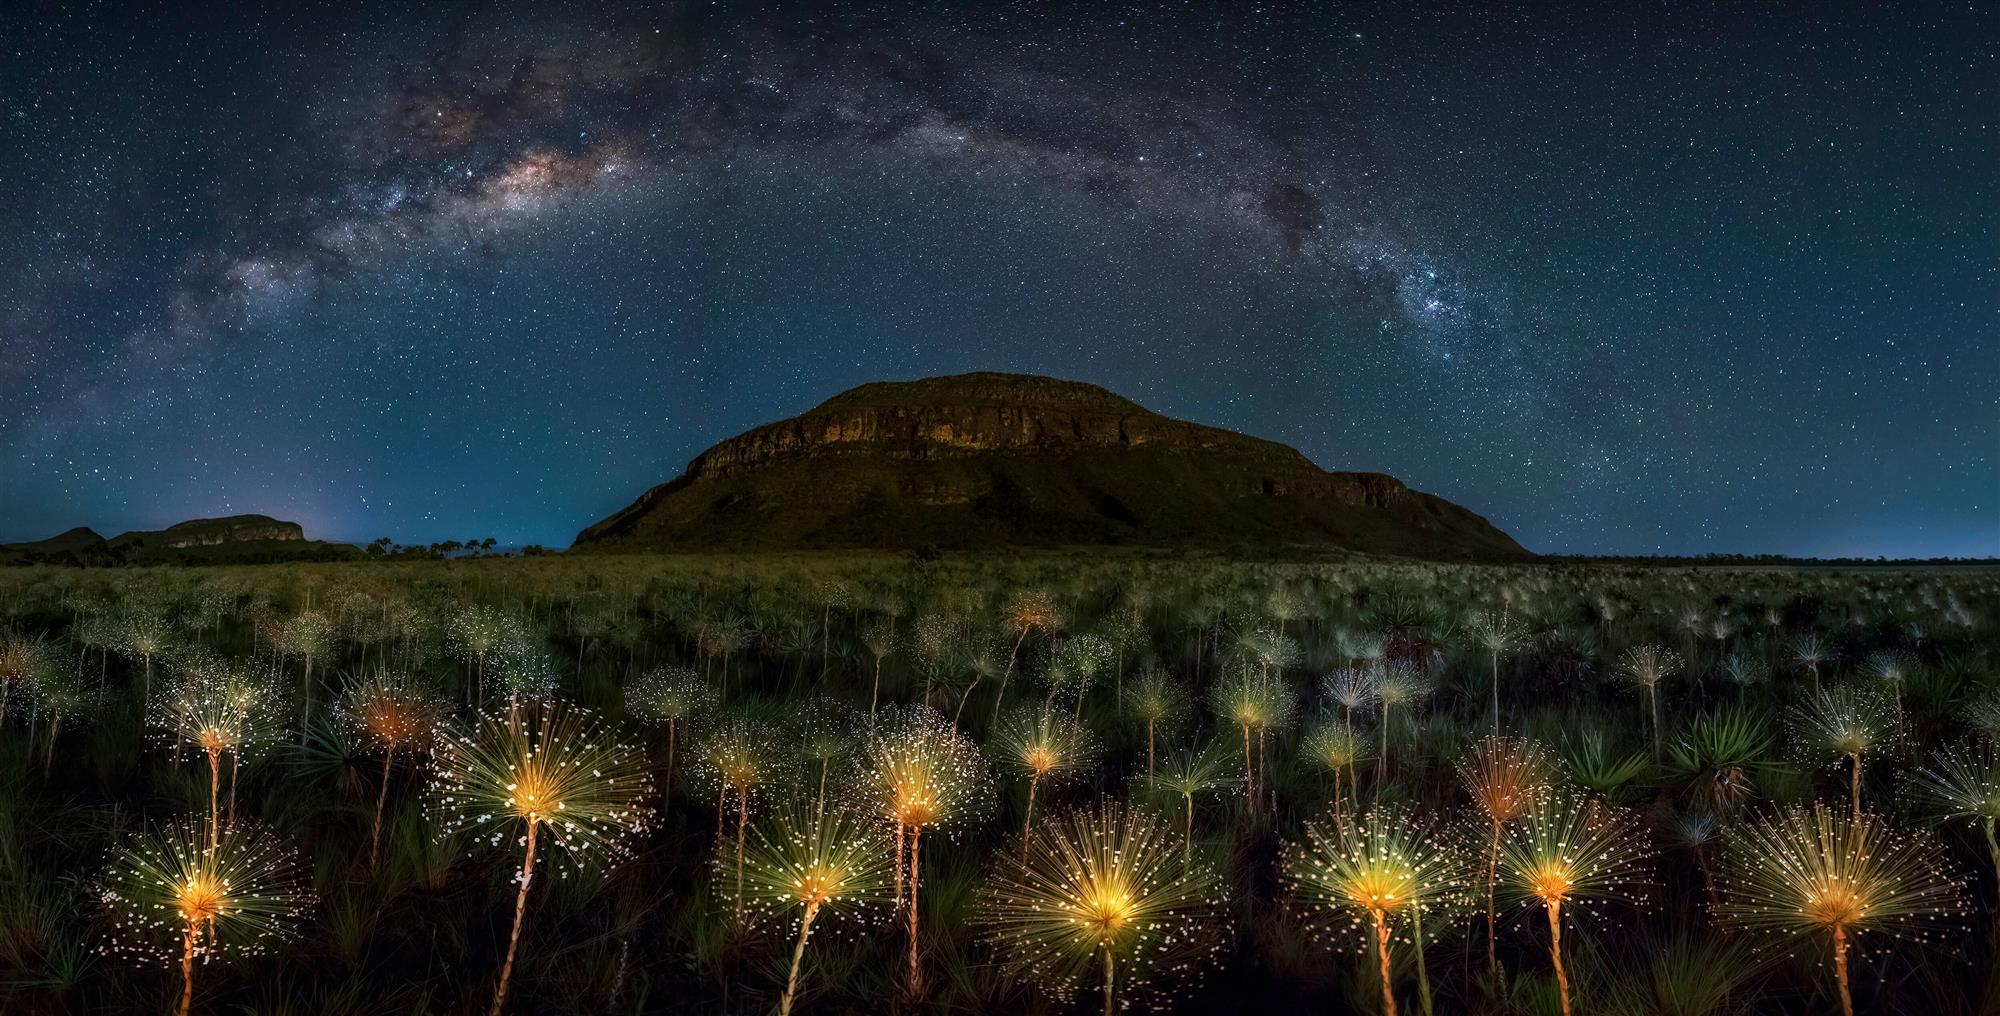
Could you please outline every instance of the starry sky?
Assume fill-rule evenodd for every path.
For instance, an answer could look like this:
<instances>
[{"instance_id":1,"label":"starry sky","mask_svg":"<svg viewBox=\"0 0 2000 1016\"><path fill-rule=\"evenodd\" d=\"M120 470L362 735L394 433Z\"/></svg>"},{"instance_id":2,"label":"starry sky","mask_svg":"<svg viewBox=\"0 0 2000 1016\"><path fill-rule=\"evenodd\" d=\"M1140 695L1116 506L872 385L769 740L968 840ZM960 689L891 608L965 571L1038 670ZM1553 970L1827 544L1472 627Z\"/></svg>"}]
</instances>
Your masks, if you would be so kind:
<instances>
[{"instance_id":1,"label":"starry sky","mask_svg":"<svg viewBox=\"0 0 2000 1016\"><path fill-rule=\"evenodd\" d=\"M0 24L0 539L39 539L78 524L113 533L240 511L296 519L316 538L415 542L474 537L560 546L716 441L867 381L986 368L1099 382L1156 410L1293 444L1325 468L1380 470L1473 508L1538 552L2000 555L2000 14L1987 4L1737 5L1004 4L846 5L841 11L721 4L292 4L222 12L227 5L9 4Z\"/></svg>"}]
</instances>

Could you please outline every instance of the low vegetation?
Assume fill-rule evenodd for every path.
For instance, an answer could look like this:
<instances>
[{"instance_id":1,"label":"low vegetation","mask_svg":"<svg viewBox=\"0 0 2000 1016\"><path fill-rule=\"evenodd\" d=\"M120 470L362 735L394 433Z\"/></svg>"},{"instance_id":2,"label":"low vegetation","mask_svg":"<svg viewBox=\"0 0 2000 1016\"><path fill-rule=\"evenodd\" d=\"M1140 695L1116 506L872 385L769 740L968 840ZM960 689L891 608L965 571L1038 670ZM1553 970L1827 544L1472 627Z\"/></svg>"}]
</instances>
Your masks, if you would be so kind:
<instances>
[{"instance_id":1,"label":"low vegetation","mask_svg":"<svg viewBox=\"0 0 2000 1016\"><path fill-rule=\"evenodd\" d=\"M2000 1009L1995 913L2000 866L2000 572L1979 568L1231 562L1158 553L914 557L885 554L397 558L230 567L0 570L0 1011L418 1013L1305 1011L1340 1013L1669 1014L1916 1012L1955 1016Z\"/></svg>"}]
</instances>

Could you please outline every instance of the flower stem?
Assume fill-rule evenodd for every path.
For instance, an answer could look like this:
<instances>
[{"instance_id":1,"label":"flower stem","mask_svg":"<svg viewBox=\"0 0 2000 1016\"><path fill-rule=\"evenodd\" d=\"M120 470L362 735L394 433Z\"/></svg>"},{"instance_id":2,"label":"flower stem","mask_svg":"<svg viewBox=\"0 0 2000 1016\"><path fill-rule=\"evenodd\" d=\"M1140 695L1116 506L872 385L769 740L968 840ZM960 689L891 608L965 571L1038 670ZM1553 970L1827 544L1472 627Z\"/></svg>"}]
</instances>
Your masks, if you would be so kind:
<instances>
[{"instance_id":1,"label":"flower stem","mask_svg":"<svg viewBox=\"0 0 2000 1016\"><path fill-rule=\"evenodd\" d=\"M177 1009L177 1016L187 1016L191 1008L192 992L192 972L197 940L197 924L190 920L185 934L181 964L181 970L183 977L183 991Z\"/></svg>"},{"instance_id":2,"label":"flower stem","mask_svg":"<svg viewBox=\"0 0 2000 1016\"><path fill-rule=\"evenodd\" d=\"M1560 901L1548 901L1545 906L1551 935L1551 957L1559 988L1562 1012L1566 1016L1571 1016L1570 986L1562 960L1561 945Z\"/></svg>"},{"instance_id":3,"label":"flower stem","mask_svg":"<svg viewBox=\"0 0 2000 1016\"><path fill-rule=\"evenodd\" d=\"M378 865L380 834L395 747L393 742L387 746L381 776L381 786L378 791L378 796L371 835L371 843L369 859L369 871L375 871Z\"/></svg>"},{"instance_id":4,"label":"flower stem","mask_svg":"<svg viewBox=\"0 0 2000 1016\"><path fill-rule=\"evenodd\" d=\"M1104 948L1104 980L1103 989L1104 1005L1103 1010L1104 1016L1114 1016L1114 986L1115 982L1114 967L1114 955L1108 941Z\"/></svg>"},{"instance_id":5,"label":"flower stem","mask_svg":"<svg viewBox=\"0 0 2000 1016\"><path fill-rule=\"evenodd\" d=\"M781 1000L780 1016L789 1016L794 1002L802 959L811 927L820 904L816 901L807 904L801 923L800 930L792 958L787 986Z\"/></svg>"},{"instance_id":6,"label":"flower stem","mask_svg":"<svg viewBox=\"0 0 2000 1016\"><path fill-rule=\"evenodd\" d=\"M508 948L494 998L489 1011L489 1016L498 1016L502 1011L514 963L535 861L539 822L531 818L528 824L524 860L519 877L520 887L518 891L514 918Z\"/></svg>"},{"instance_id":7,"label":"flower stem","mask_svg":"<svg viewBox=\"0 0 2000 1016\"><path fill-rule=\"evenodd\" d=\"M1379 968L1384 1016L1397 1016L1397 1008L1392 988L1389 948L1390 938L1384 912L1378 909L1372 909L1377 939Z\"/></svg>"},{"instance_id":8,"label":"flower stem","mask_svg":"<svg viewBox=\"0 0 2000 1016\"><path fill-rule=\"evenodd\" d=\"M908 925L908 986L911 997L920 997L922 993L922 980L919 964L919 918L918 897L921 826L913 826L910 831Z\"/></svg>"},{"instance_id":9,"label":"flower stem","mask_svg":"<svg viewBox=\"0 0 2000 1016\"><path fill-rule=\"evenodd\" d=\"M1836 923L1833 927L1833 945L1836 977L1842 1014L1846 1016L1853 1016L1854 1011L1850 993L1846 937L1844 926Z\"/></svg>"}]
</instances>

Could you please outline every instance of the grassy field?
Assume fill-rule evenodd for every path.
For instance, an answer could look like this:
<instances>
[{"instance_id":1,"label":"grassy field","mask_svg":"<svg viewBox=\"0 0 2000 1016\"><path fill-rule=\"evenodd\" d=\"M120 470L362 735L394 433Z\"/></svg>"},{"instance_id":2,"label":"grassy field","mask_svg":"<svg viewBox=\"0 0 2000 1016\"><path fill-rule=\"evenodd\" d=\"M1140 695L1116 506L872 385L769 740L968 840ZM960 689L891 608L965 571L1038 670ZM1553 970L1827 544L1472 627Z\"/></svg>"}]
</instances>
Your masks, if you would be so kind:
<instances>
[{"instance_id":1,"label":"grassy field","mask_svg":"<svg viewBox=\"0 0 2000 1016\"><path fill-rule=\"evenodd\" d=\"M882 554L542 557L138 569L0 568L0 1012L597 1013L1256 1011L1483 1013L1994 1012L2000 797L2000 572L1979 568L1630 567L1595 564L1252 563L1138 552L917 557Z\"/></svg>"}]
</instances>

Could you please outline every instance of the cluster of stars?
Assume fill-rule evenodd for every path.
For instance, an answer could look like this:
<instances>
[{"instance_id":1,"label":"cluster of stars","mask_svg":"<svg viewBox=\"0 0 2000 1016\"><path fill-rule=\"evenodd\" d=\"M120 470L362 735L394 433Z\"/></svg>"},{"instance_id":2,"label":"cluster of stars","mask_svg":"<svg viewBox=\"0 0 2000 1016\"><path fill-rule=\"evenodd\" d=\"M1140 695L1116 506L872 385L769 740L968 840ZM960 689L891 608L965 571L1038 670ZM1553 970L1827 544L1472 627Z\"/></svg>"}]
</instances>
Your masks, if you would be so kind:
<instances>
[{"instance_id":1,"label":"cluster of stars","mask_svg":"<svg viewBox=\"0 0 2000 1016\"><path fill-rule=\"evenodd\" d=\"M77 524L143 529L236 506L322 523L316 537L419 540L469 528L555 546L720 439L867 380L989 367L1097 381L1163 411L1285 440L1329 468L1385 471L1480 511L1536 551L1971 554L1997 551L1992 407L1995 207L1974 97L1991 66L1957 18L1830 12L1801 27L1744 15L1656 12L1637 35L1529 11L1341 12L1274 5L1222 19L1016 10L804 17L784 26L689 18L668 7L535 16L447 31L412 12L291 12L218 34L87 10L23 20L9 64L11 151L0 168L24 212L0 237L1 539L39 539Z\"/></svg>"}]
</instances>

